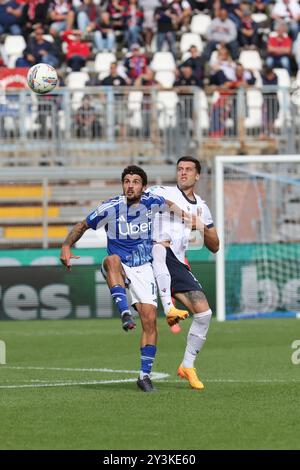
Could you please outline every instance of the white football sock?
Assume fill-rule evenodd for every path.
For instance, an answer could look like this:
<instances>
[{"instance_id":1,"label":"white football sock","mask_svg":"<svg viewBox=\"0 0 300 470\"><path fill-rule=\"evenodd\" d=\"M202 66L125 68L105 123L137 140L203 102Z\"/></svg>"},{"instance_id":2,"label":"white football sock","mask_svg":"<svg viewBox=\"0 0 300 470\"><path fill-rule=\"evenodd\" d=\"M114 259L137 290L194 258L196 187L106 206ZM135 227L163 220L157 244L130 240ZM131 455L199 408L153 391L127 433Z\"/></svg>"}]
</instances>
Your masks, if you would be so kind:
<instances>
[{"instance_id":1,"label":"white football sock","mask_svg":"<svg viewBox=\"0 0 300 470\"><path fill-rule=\"evenodd\" d=\"M187 368L193 368L195 359L197 355L204 345L212 314L212 312L210 309L202 313L194 314L193 319L187 338L187 344L182 365Z\"/></svg>"},{"instance_id":2,"label":"white football sock","mask_svg":"<svg viewBox=\"0 0 300 470\"><path fill-rule=\"evenodd\" d=\"M155 277L158 286L158 290L164 310L165 314L167 314L171 306L173 305L171 295L171 278L166 263L166 249L163 245L159 244L155 244L152 249L153 260L152 264Z\"/></svg>"}]
</instances>

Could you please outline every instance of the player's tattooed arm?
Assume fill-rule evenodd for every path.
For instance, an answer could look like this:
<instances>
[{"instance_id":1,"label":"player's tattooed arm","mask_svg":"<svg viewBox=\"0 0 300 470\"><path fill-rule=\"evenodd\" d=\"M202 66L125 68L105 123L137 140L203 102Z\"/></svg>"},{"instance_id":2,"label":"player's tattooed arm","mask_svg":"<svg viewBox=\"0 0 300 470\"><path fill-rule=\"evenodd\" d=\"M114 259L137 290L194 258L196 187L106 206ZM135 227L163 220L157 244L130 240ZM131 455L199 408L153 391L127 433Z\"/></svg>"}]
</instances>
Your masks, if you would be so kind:
<instances>
[{"instance_id":1,"label":"player's tattooed arm","mask_svg":"<svg viewBox=\"0 0 300 470\"><path fill-rule=\"evenodd\" d=\"M70 247L73 246L76 241L78 241L89 227L87 224L86 220L83 220L75 225L70 232L63 243L63 247L64 246L66 245Z\"/></svg>"},{"instance_id":2,"label":"player's tattooed arm","mask_svg":"<svg viewBox=\"0 0 300 470\"><path fill-rule=\"evenodd\" d=\"M89 227L85 219L75 225L67 236L63 243L60 256L60 260L67 268L69 270L71 269L71 265L70 261L73 257L73 259L77 259L80 257L73 254L70 249L76 241L78 241Z\"/></svg>"}]
</instances>

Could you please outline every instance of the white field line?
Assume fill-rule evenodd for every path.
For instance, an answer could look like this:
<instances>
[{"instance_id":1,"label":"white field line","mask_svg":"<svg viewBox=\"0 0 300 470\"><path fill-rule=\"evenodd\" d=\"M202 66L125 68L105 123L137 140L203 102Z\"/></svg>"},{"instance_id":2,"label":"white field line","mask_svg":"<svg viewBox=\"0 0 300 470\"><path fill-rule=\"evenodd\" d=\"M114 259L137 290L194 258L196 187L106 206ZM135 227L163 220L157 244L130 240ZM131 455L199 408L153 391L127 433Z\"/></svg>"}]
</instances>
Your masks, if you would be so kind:
<instances>
[{"instance_id":1,"label":"white field line","mask_svg":"<svg viewBox=\"0 0 300 470\"><path fill-rule=\"evenodd\" d=\"M23 388L59 387L66 386L93 385L114 384L135 382L137 378L128 378L126 379L96 380L84 380L78 381L62 379L57 379L52 382L48 380L29 380L30 383L20 384L16 384L0 385L0 389ZM67 371L98 372L115 373L138 374L139 371L102 368L65 368L53 367L31 366L4 366L0 369L30 370L59 371ZM300 383L300 379L259 379L253 380L247 379L218 378L214 379L206 379L204 383L221 383L254 384L268 384L277 383L281 384L292 383ZM169 379L169 374L156 372L152 372L152 380L159 380L168 383L179 383L184 381L181 379Z\"/></svg>"},{"instance_id":2,"label":"white field line","mask_svg":"<svg viewBox=\"0 0 300 470\"><path fill-rule=\"evenodd\" d=\"M39 383L32 383L34 381L30 380L31 383L19 384L0 385L0 389L23 388L59 387L66 386L88 385L111 384L126 383L135 382L137 378L128 378L126 379L122 379L82 381L74 381L70 380L66 381L62 381L56 380L52 382L48 380L42 381ZM61 368L57 367L19 366L4 366L3 369L27 370L62 371L72 371L95 372L120 373L139 374L139 371L127 370L119 370L104 368ZM169 374L156 372L152 372L152 380L161 380L169 377Z\"/></svg>"}]
</instances>

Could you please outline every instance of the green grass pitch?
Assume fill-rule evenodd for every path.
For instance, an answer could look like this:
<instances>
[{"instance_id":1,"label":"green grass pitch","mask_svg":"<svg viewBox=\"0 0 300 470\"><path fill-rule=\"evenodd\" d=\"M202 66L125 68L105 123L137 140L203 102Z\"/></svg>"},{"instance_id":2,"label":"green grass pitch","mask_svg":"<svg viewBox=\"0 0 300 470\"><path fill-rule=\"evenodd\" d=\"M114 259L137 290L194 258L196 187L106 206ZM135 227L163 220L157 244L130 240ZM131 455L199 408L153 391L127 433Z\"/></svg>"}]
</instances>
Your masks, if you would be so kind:
<instances>
[{"instance_id":1,"label":"green grass pitch","mask_svg":"<svg viewBox=\"0 0 300 470\"><path fill-rule=\"evenodd\" d=\"M182 332L175 336L169 331L164 319L159 319L159 345L154 371L169 375L154 381L159 392L148 395L138 391L135 382L139 365L139 348L140 324L135 332L122 332L119 319L0 322L0 339L5 341L7 349L7 364L0 367L0 449L151 449L155 450L170 449L300 449L300 365L292 365L292 342L300 338L300 322L294 319L254 320L219 323L213 320L206 344L197 361L198 372L205 385L204 392L190 389L188 383L176 377L176 369L181 360L190 319L182 323Z\"/></svg>"}]
</instances>

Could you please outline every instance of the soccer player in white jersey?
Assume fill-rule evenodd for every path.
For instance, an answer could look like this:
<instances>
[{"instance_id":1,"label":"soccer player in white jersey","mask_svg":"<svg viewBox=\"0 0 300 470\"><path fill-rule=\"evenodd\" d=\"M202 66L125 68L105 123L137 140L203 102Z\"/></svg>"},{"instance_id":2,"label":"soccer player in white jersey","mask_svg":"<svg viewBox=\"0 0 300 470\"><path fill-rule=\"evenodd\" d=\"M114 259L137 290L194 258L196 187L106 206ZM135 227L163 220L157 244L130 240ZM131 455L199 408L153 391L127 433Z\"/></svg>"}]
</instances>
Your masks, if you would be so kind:
<instances>
[{"instance_id":1,"label":"soccer player in white jersey","mask_svg":"<svg viewBox=\"0 0 300 470\"><path fill-rule=\"evenodd\" d=\"M124 169L122 176L122 184L123 194L111 199L100 205L84 220L75 225L64 242L61 251L61 261L69 270L71 258L79 258L71 253L71 247L84 233L88 228L97 229L104 225L108 241L107 246L108 256L103 260L102 271L105 277L113 299L120 314L124 331L134 329L135 325L127 302L125 286L127 281L132 304L139 314L142 326L142 333L140 353L141 357L141 369L137 384L139 388L145 392L150 392L154 390L150 377L151 372L156 353L157 332L156 321L157 308L156 285L151 264L152 258L152 222L156 211L163 211L168 210L172 203L164 198L151 193L145 193L147 182L147 176L142 168L133 165ZM181 210L177 208L177 213L182 215Z\"/></svg>"},{"instance_id":2,"label":"soccer player in white jersey","mask_svg":"<svg viewBox=\"0 0 300 470\"><path fill-rule=\"evenodd\" d=\"M153 247L153 268L164 310L167 315L172 304L171 295L171 287L173 296L181 302L193 315L192 323L188 334L186 347L183 360L177 371L179 376L188 380L192 388L200 390L205 387L199 379L194 364L197 355L204 345L212 314L211 310L201 285L185 263L185 253L187 249L191 232L191 228L171 220L168 214L156 214L153 238L156 243ZM205 245L211 252L216 253L219 248L219 239L209 210L205 202L194 192L196 184L200 178L201 166L198 160L192 157L187 156L179 158L177 165L177 186L171 187L156 186L148 189L153 193L164 197L173 202L183 210L193 216L193 227L201 231ZM181 318L170 318L166 315L169 326L176 324Z\"/></svg>"}]
</instances>

